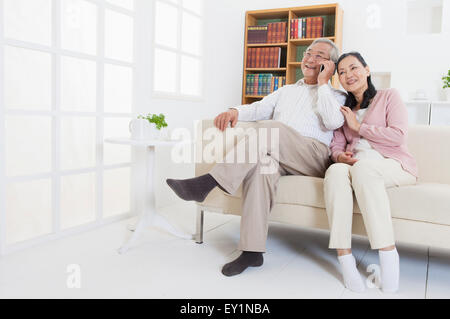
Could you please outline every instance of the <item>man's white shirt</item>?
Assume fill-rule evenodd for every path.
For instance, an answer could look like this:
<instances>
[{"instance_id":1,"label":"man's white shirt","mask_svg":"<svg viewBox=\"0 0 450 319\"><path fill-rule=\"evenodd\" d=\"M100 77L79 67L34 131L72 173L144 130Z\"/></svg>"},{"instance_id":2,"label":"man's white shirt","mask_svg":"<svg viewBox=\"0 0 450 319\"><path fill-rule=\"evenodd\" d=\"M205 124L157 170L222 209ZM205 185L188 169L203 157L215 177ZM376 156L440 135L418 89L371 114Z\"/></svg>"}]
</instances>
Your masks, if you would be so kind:
<instances>
[{"instance_id":1,"label":"man's white shirt","mask_svg":"<svg viewBox=\"0 0 450 319\"><path fill-rule=\"evenodd\" d=\"M247 105L238 106L233 108L239 111L238 121L249 121L272 120L279 121L295 129L303 136L313 138L329 146L333 137L333 131L343 126L345 119L339 108L344 105L346 98L346 94L339 90L332 88L329 84L325 85L307 85L302 78L296 84L284 86L266 97L260 101Z\"/></svg>"}]
</instances>

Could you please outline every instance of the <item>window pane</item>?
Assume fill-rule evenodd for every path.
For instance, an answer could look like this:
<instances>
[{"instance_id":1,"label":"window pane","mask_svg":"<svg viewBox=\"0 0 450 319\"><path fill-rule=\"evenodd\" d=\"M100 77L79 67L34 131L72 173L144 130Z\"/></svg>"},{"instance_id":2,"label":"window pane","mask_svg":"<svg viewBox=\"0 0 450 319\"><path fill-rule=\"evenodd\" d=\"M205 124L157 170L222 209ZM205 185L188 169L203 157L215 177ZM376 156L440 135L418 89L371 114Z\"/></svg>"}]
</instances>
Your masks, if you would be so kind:
<instances>
[{"instance_id":1,"label":"window pane","mask_svg":"<svg viewBox=\"0 0 450 319\"><path fill-rule=\"evenodd\" d=\"M161 45L173 48L177 48L178 24L178 9L174 6L157 1L155 11L155 43Z\"/></svg>"},{"instance_id":2,"label":"window pane","mask_svg":"<svg viewBox=\"0 0 450 319\"><path fill-rule=\"evenodd\" d=\"M121 7L122 7L129 10L133 10L134 8L134 0L107 0L108 3Z\"/></svg>"},{"instance_id":3,"label":"window pane","mask_svg":"<svg viewBox=\"0 0 450 319\"><path fill-rule=\"evenodd\" d=\"M103 217L110 217L116 215L130 212L130 168L121 168L123 169L105 170L104 174L103 187Z\"/></svg>"},{"instance_id":4,"label":"window pane","mask_svg":"<svg viewBox=\"0 0 450 319\"><path fill-rule=\"evenodd\" d=\"M17 116L8 116L6 119L6 171L8 176L15 176L42 173L46 173L51 171L51 117L41 117L35 116L31 117Z\"/></svg>"},{"instance_id":5,"label":"window pane","mask_svg":"<svg viewBox=\"0 0 450 319\"><path fill-rule=\"evenodd\" d=\"M61 5L61 44L63 49L94 55L96 55L97 49L97 7L96 5L83 0L62 0Z\"/></svg>"},{"instance_id":6,"label":"window pane","mask_svg":"<svg viewBox=\"0 0 450 319\"><path fill-rule=\"evenodd\" d=\"M200 60L192 57L182 56L181 61L181 93L189 95L200 96L201 94L201 64Z\"/></svg>"},{"instance_id":7,"label":"window pane","mask_svg":"<svg viewBox=\"0 0 450 319\"><path fill-rule=\"evenodd\" d=\"M165 50L155 49L154 80L154 90L163 92L174 93L176 92L176 71L177 59L176 54Z\"/></svg>"},{"instance_id":8,"label":"window pane","mask_svg":"<svg viewBox=\"0 0 450 319\"><path fill-rule=\"evenodd\" d=\"M12 244L37 237L43 235L51 233L52 229L52 198L51 181L46 179L23 183L12 183L7 186L6 193L6 238L7 244Z\"/></svg>"},{"instance_id":9,"label":"window pane","mask_svg":"<svg viewBox=\"0 0 450 319\"><path fill-rule=\"evenodd\" d=\"M126 15L114 12L110 10L106 10L105 17L105 53L108 58L129 62L133 62L133 40L134 34L133 19Z\"/></svg>"},{"instance_id":10,"label":"window pane","mask_svg":"<svg viewBox=\"0 0 450 319\"><path fill-rule=\"evenodd\" d=\"M194 15L187 13L183 13L182 34L182 50L185 52L197 55L201 55L202 35L202 26L201 19L194 16Z\"/></svg>"},{"instance_id":11,"label":"window pane","mask_svg":"<svg viewBox=\"0 0 450 319\"><path fill-rule=\"evenodd\" d=\"M60 145L61 153L61 168L65 170L70 169L77 169L95 167L96 163L96 118L91 118L63 117L61 120L61 141Z\"/></svg>"},{"instance_id":12,"label":"window pane","mask_svg":"<svg viewBox=\"0 0 450 319\"><path fill-rule=\"evenodd\" d=\"M60 220L62 230L95 221L96 217L96 174L93 173L79 175L65 176L61 178L61 216Z\"/></svg>"},{"instance_id":13,"label":"window pane","mask_svg":"<svg viewBox=\"0 0 450 319\"><path fill-rule=\"evenodd\" d=\"M51 54L43 53L36 51L6 46L4 59L5 69L5 101L6 107L11 109L40 110L51 110Z\"/></svg>"},{"instance_id":14,"label":"window pane","mask_svg":"<svg viewBox=\"0 0 450 319\"><path fill-rule=\"evenodd\" d=\"M104 97L104 108L105 112L118 113L132 113L133 91L132 92L133 82L132 76L133 74L132 69L128 67L124 67L105 64L105 75L104 84L105 88Z\"/></svg>"},{"instance_id":15,"label":"window pane","mask_svg":"<svg viewBox=\"0 0 450 319\"><path fill-rule=\"evenodd\" d=\"M104 143L104 152L103 156L105 165L112 165L116 164L129 163L131 160L131 151L130 146L126 145L117 145L106 143ZM108 118L104 120L104 138L130 137L129 126L131 119L129 118Z\"/></svg>"},{"instance_id":16,"label":"window pane","mask_svg":"<svg viewBox=\"0 0 450 319\"><path fill-rule=\"evenodd\" d=\"M200 15L202 14L203 10L203 0L182 0L182 4L184 8L194 12Z\"/></svg>"},{"instance_id":17,"label":"window pane","mask_svg":"<svg viewBox=\"0 0 450 319\"><path fill-rule=\"evenodd\" d=\"M68 57L62 57L61 62L61 109L65 111L96 112L96 63L94 62Z\"/></svg>"},{"instance_id":18,"label":"window pane","mask_svg":"<svg viewBox=\"0 0 450 319\"><path fill-rule=\"evenodd\" d=\"M5 37L25 41L51 46L51 15L52 9L51 0L4 0L4 27Z\"/></svg>"}]
</instances>

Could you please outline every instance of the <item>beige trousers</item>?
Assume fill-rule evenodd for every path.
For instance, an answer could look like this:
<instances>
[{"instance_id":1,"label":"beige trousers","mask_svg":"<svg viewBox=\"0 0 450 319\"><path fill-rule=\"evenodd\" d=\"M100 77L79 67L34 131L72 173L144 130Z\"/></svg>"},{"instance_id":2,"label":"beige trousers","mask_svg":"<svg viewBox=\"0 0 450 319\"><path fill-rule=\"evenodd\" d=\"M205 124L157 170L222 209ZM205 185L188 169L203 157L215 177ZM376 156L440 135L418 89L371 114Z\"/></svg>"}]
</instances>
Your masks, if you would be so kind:
<instances>
[{"instance_id":1,"label":"beige trousers","mask_svg":"<svg viewBox=\"0 0 450 319\"><path fill-rule=\"evenodd\" d=\"M331 165L327 171L324 182L324 195L330 230L330 237L329 248L342 249L351 249L353 207L353 191L361 212L372 249L381 249L395 244L389 201L386 188L416 184L416 177L404 170L399 162L393 159L361 159L352 166L341 163Z\"/></svg>"},{"instance_id":2,"label":"beige trousers","mask_svg":"<svg viewBox=\"0 0 450 319\"><path fill-rule=\"evenodd\" d=\"M242 199L242 214L239 249L244 251L265 252L268 229L268 216L273 205L279 179L283 175L302 175L318 177L323 177L327 168L331 163L329 157L329 148L324 144L312 138L302 136L294 129L280 122L271 120L258 122L255 136L245 135L226 156L224 163L217 163L210 172L216 181L229 193L234 195L242 183L243 188ZM231 163L227 161L234 157L234 151L245 150L245 161ZM253 144L258 141L257 155L256 160L250 161L250 155L256 149L250 150ZM272 137L278 137L273 144Z\"/></svg>"}]
</instances>

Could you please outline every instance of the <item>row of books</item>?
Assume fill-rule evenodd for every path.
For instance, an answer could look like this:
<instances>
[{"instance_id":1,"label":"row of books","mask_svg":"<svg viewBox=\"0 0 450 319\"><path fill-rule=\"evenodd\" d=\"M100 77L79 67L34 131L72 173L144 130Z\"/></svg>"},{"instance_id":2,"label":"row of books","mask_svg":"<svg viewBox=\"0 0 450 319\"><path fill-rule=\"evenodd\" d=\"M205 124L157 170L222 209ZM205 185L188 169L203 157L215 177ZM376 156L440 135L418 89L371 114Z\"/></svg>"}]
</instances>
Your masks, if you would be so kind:
<instances>
[{"instance_id":1,"label":"row of books","mask_svg":"<svg viewBox=\"0 0 450 319\"><path fill-rule=\"evenodd\" d=\"M316 38L323 37L324 33L324 21L323 17L308 17L310 18L292 19L290 22L290 39L312 38Z\"/></svg>"},{"instance_id":2,"label":"row of books","mask_svg":"<svg viewBox=\"0 0 450 319\"><path fill-rule=\"evenodd\" d=\"M282 87L286 84L286 76L277 76L273 74L248 74L246 78L246 95L264 96L268 95Z\"/></svg>"},{"instance_id":3,"label":"row of books","mask_svg":"<svg viewBox=\"0 0 450 319\"><path fill-rule=\"evenodd\" d=\"M247 43L250 44L273 43L285 43L287 40L287 22L276 22L274 23L269 23L265 26L249 26L248 29Z\"/></svg>"},{"instance_id":4,"label":"row of books","mask_svg":"<svg viewBox=\"0 0 450 319\"><path fill-rule=\"evenodd\" d=\"M281 68L281 61L283 61L283 56L286 50L284 50L280 47L269 47L265 48L248 48L247 52L247 56L246 67L249 68Z\"/></svg>"}]
</instances>

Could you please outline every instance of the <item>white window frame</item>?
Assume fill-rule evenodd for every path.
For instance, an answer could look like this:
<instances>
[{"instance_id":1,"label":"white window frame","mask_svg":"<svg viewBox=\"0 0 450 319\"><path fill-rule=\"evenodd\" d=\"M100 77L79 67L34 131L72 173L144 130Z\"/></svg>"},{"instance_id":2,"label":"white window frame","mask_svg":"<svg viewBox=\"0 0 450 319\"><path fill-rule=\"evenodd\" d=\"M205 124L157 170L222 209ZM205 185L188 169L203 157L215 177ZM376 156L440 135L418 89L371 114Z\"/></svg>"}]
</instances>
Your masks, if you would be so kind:
<instances>
[{"instance_id":1,"label":"white window frame","mask_svg":"<svg viewBox=\"0 0 450 319\"><path fill-rule=\"evenodd\" d=\"M6 46L35 50L51 54L52 60L52 94L51 111L7 110L4 104L4 91L3 74L0 74L0 148L0 200L0 256L30 247L34 245L65 237L131 217L131 206L129 212L106 218L103 217L103 176L105 171L123 168L132 168L133 154L130 162L112 165L103 165L104 125L104 120L110 118L134 118L135 102L135 72L136 54L135 49L132 63L105 58L105 15L106 9L132 17L134 25L134 40L136 36L136 13L127 9L113 5L104 0L84 0L97 5L97 55L91 55L61 49L60 33L61 27L61 5L60 0L52 0L52 42L50 46L41 45L28 42L5 38L4 33L3 23L0 23L0 70L4 71L4 50ZM7 177L4 151L5 139L5 118L10 115L18 115L30 117L37 116L43 116L52 118L52 165L51 172L47 173L13 177ZM6 245L6 187L11 183L32 181L41 179L50 179L52 183L52 233L18 243ZM61 58L66 56L96 62L97 68L97 95L96 112L88 112L60 111L61 102L60 91ZM66 117L87 117L96 119L96 163L94 167L81 169L63 170L59 167L60 157L60 120ZM85 173L96 173L96 218L94 222L63 230L60 227L60 182L62 177L70 175L77 175ZM132 113L104 113L104 68L105 64L128 67L132 69L133 77L133 90ZM4 0L0 0L0 17L4 18Z\"/></svg>"},{"instance_id":2,"label":"white window frame","mask_svg":"<svg viewBox=\"0 0 450 319\"><path fill-rule=\"evenodd\" d=\"M199 102L204 102L204 84L205 80L204 67L204 28L205 24L204 13L204 6L205 0L202 0L202 13L201 15L183 7L181 0L176 0L177 4L166 0L155 0L153 6L153 15L156 16L156 3L159 2L175 7L178 11L177 22L177 47L176 49L162 45L156 43L155 39L156 25L156 19L154 19L152 39L153 47L152 70L154 70L155 61L154 58L156 49L168 51L176 54L177 61L176 62L176 92L173 93L155 90L154 81L154 77L152 77L152 81L153 85L152 90L152 96L155 98L190 101ZM201 20L202 26L202 35L201 33L202 40L201 44L200 55L196 55L182 50L182 32L183 12L193 15ZM181 77L181 56L186 56L198 59L200 60L200 95L189 95L181 93L180 87Z\"/></svg>"}]
</instances>

